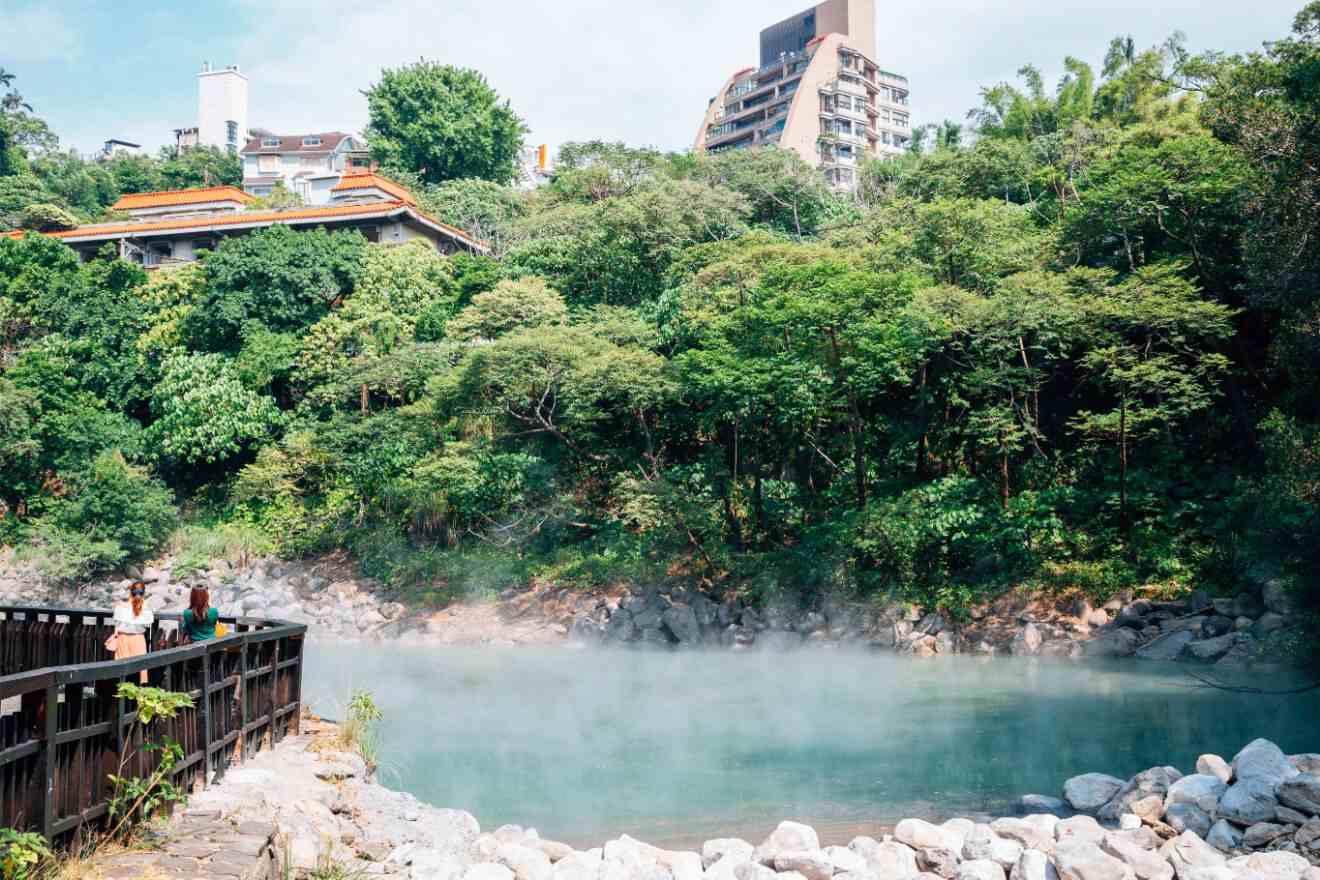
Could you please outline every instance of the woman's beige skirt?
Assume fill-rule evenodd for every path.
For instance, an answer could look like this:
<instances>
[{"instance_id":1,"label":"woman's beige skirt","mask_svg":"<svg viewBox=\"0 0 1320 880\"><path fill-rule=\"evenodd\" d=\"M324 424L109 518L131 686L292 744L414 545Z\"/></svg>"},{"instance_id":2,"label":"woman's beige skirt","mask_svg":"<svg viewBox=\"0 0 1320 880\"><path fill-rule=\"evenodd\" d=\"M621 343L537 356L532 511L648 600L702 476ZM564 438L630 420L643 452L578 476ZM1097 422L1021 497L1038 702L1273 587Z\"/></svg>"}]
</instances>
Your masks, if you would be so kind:
<instances>
[{"instance_id":1,"label":"woman's beige skirt","mask_svg":"<svg viewBox=\"0 0 1320 880\"><path fill-rule=\"evenodd\" d=\"M145 655L147 651L146 639L144 634L132 634L117 632L115 656L116 659L125 659ZM144 669L140 674L140 683L147 684L147 673Z\"/></svg>"}]
</instances>

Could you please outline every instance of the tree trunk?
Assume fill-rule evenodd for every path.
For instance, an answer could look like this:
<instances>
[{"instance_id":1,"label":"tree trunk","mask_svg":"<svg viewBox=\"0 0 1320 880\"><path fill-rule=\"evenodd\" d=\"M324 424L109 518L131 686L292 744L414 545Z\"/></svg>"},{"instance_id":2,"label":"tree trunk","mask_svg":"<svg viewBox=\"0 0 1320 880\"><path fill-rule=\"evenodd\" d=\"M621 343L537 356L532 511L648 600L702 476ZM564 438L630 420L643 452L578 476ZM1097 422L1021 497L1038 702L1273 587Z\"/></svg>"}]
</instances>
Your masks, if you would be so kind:
<instances>
[{"instance_id":1,"label":"tree trunk","mask_svg":"<svg viewBox=\"0 0 1320 880\"><path fill-rule=\"evenodd\" d=\"M1124 392L1120 402L1119 450L1120 466L1120 527L1125 539L1129 534L1129 524L1127 494L1127 479L1128 461L1126 427L1126 397Z\"/></svg>"}]
</instances>

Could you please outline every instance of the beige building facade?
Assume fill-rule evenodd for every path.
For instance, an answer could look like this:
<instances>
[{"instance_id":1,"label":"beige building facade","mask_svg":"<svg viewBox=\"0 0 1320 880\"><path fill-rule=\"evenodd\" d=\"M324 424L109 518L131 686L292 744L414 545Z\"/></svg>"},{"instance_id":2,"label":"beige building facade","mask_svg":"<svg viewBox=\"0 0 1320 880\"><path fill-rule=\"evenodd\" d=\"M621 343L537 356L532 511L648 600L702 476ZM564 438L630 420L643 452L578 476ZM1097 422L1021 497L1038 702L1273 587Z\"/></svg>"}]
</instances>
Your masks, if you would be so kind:
<instances>
[{"instance_id":1,"label":"beige building facade","mask_svg":"<svg viewBox=\"0 0 1320 880\"><path fill-rule=\"evenodd\" d=\"M712 152L769 145L794 150L805 160L820 167L831 185L842 190L856 186L858 166L865 157L893 155L903 152L911 142L910 93L907 78L884 70L874 61L876 25L874 0L828 0L766 28L760 33L760 64L734 72L709 104L694 145L698 151Z\"/></svg>"}]
</instances>

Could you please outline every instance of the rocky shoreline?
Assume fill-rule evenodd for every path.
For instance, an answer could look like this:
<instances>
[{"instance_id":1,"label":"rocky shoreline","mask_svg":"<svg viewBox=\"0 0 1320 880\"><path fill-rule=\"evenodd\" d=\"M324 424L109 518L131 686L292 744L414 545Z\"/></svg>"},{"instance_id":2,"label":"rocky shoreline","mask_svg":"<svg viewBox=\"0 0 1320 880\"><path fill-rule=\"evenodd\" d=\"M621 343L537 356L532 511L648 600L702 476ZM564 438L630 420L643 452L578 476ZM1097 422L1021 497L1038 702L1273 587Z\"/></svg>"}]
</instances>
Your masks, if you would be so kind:
<instances>
[{"instance_id":1,"label":"rocky shoreline","mask_svg":"<svg viewBox=\"0 0 1320 880\"><path fill-rule=\"evenodd\" d=\"M159 854L134 853L109 859L107 878L137 876L155 860L193 859L190 876L209 876L207 858L232 858L223 836L214 832L229 823L237 840L248 841L255 829L272 828L273 876L299 876L334 865L346 876L391 876L421 880L1175 880L1320 880L1320 759L1317 754L1287 756L1266 739L1249 743L1230 762L1212 754L1199 757L1194 774L1184 775L1171 766L1151 768L1127 780L1093 772L1066 780L1061 798L1032 795L1020 799L1023 814L984 821L956 818L938 824L914 817L839 845L823 845L813 827L786 820L758 843L731 837L706 840L698 850L663 850L625 835L585 851L540 836L536 830L507 824L484 834L475 818L462 810L437 808L380 785L358 755L341 750L333 726L309 720L302 734L253 759L195 798L175 823L209 822L208 849L183 836L183 856L166 845Z\"/></svg>"},{"instance_id":2,"label":"rocky shoreline","mask_svg":"<svg viewBox=\"0 0 1320 880\"><path fill-rule=\"evenodd\" d=\"M816 610L750 603L737 594L718 597L682 583L666 583L643 589L584 592L542 583L507 589L492 600L464 601L439 611L411 610L375 580L359 576L351 559L334 556L308 561L258 560L241 567L219 559L203 571L176 574L170 558L70 590L50 589L0 556L0 603L111 608L132 577L148 581L148 603L156 610L182 610L192 584L208 585L214 603L224 614L284 619L308 624L313 638L388 639L441 644L547 644L563 642L668 650L694 648L787 649L806 645L862 647L920 657L960 654L1062 657L1130 657L1240 666L1279 659L1299 630L1291 598L1280 575L1265 566L1256 568L1236 596L1213 598L1198 589L1180 599L1160 601L1123 592L1097 607L1078 594L1044 598L1014 591L973 609L965 621L906 603L881 604L827 600Z\"/></svg>"}]
</instances>

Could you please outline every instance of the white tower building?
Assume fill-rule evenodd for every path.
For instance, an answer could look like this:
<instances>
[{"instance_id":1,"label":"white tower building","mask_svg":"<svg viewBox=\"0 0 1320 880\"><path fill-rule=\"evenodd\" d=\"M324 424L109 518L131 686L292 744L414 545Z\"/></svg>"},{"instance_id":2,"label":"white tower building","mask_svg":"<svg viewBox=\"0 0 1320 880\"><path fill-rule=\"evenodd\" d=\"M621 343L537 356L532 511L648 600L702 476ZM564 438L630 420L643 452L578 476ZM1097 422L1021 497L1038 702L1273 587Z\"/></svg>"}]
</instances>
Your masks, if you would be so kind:
<instances>
[{"instance_id":1,"label":"white tower building","mask_svg":"<svg viewBox=\"0 0 1320 880\"><path fill-rule=\"evenodd\" d=\"M248 82L236 64L212 71L206 62L198 76L198 143L202 145L223 146L235 152L244 145L248 136Z\"/></svg>"}]
</instances>

